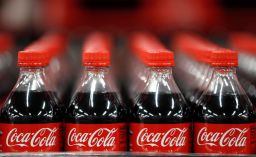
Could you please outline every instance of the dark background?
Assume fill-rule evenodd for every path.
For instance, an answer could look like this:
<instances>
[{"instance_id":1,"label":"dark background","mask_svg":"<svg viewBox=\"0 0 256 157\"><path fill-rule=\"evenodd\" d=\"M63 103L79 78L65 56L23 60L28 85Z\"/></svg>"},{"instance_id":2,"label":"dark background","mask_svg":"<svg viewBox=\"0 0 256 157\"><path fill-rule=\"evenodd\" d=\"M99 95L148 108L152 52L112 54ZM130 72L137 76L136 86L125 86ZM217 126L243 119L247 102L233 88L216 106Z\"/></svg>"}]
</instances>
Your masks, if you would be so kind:
<instances>
[{"instance_id":1,"label":"dark background","mask_svg":"<svg viewBox=\"0 0 256 157\"><path fill-rule=\"evenodd\" d=\"M147 30L161 34L182 30L190 30L209 33L220 33L234 31L246 31L255 32L256 22L256 0L0 0L0 29L14 32L18 35L30 34L34 34L51 30L65 31L79 34L85 32L97 29L110 31L118 33L125 33L134 30Z\"/></svg>"}]
</instances>

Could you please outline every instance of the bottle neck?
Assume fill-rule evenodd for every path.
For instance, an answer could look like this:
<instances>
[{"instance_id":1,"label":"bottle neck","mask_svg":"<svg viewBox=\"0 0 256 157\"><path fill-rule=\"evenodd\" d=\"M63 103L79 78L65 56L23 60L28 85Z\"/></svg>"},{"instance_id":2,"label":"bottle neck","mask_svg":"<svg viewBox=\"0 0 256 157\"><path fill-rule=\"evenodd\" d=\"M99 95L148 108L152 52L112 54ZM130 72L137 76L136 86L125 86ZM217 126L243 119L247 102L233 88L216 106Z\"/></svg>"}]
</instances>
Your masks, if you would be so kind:
<instances>
[{"instance_id":1,"label":"bottle neck","mask_svg":"<svg viewBox=\"0 0 256 157\"><path fill-rule=\"evenodd\" d=\"M236 68L234 67L214 67L213 70L213 72L211 81L215 81L220 80L221 82L224 81L223 83L225 83L225 81L238 82L236 71Z\"/></svg>"},{"instance_id":2,"label":"bottle neck","mask_svg":"<svg viewBox=\"0 0 256 157\"><path fill-rule=\"evenodd\" d=\"M45 70L45 67L20 67L20 75L27 74L33 74L31 73L35 74L39 74L38 75L44 74Z\"/></svg>"},{"instance_id":3,"label":"bottle neck","mask_svg":"<svg viewBox=\"0 0 256 157\"><path fill-rule=\"evenodd\" d=\"M148 68L148 79L151 80L153 79L157 81L168 80L172 80L174 79L173 76L172 68L170 67L152 67Z\"/></svg>"},{"instance_id":4,"label":"bottle neck","mask_svg":"<svg viewBox=\"0 0 256 157\"><path fill-rule=\"evenodd\" d=\"M95 81L98 80L98 81L102 80L100 81L105 81L110 79L110 75L109 71L110 73L109 67L85 67L84 72L85 79L89 78Z\"/></svg>"},{"instance_id":5,"label":"bottle neck","mask_svg":"<svg viewBox=\"0 0 256 157\"><path fill-rule=\"evenodd\" d=\"M85 67L79 84L76 92L91 93L100 92L98 93L111 92L116 92L116 89L113 83L112 82L112 78L111 76L109 67Z\"/></svg>"},{"instance_id":6,"label":"bottle neck","mask_svg":"<svg viewBox=\"0 0 256 157\"><path fill-rule=\"evenodd\" d=\"M144 91L147 92L155 92L172 93L180 93L180 92L174 80L171 67L151 67L149 68L148 69L148 76Z\"/></svg>"},{"instance_id":7,"label":"bottle neck","mask_svg":"<svg viewBox=\"0 0 256 157\"><path fill-rule=\"evenodd\" d=\"M217 95L221 94L223 95L227 94L236 95L241 95L245 94L245 93L238 80L236 72L236 67L214 67L212 77L209 83L209 85L205 93Z\"/></svg>"},{"instance_id":8,"label":"bottle neck","mask_svg":"<svg viewBox=\"0 0 256 157\"><path fill-rule=\"evenodd\" d=\"M214 67L213 74L213 75L224 76L232 76L232 77L236 76L236 68L234 67Z\"/></svg>"},{"instance_id":9,"label":"bottle neck","mask_svg":"<svg viewBox=\"0 0 256 157\"><path fill-rule=\"evenodd\" d=\"M30 90L37 91L47 91L48 88L46 86L45 72L45 68L43 67L21 67L19 77L14 90L21 91L26 91Z\"/></svg>"},{"instance_id":10,"label":"bottle neck","mask_svg":"<svg viewBox=\"0 0 256 157\"><path fill-rule=\"evenodd\" d=\"M85 67L84 69L89 72L91 73L98 74L106 74L104 75L108 74L109 70L109 67L101 67L87 66L89 67Z\"/></svg>"}]
</instances>

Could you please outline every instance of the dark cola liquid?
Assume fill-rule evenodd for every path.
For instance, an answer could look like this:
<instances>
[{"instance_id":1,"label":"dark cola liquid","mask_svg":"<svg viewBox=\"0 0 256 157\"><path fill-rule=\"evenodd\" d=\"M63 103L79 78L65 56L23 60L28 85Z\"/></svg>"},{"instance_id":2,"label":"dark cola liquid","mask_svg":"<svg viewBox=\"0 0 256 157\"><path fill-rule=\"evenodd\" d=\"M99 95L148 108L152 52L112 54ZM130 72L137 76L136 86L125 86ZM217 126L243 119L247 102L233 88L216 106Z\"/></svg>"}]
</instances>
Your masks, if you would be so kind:
<instances>
[{"instance_id":1,"label":"dark cola liquid","mask_svg":"<svg viewBox=\"0 0 256 157\"><path fill-rule=\"evenodd\" d=\"M3 123L18 123L22 124L35 123L45 123L60 122L62 121L60 108L52 98L52 96L47 92L24 91L16 91L11 93L8 99L2 109L1 108L0 121Z\"/></svg>"},{"instance_id":2,"label":"dark cola liquid","mask_svg":"<svg viewBox=\"0 0 256 157\"><path fill-rule=\"evenodd\" d=\"M202 94L203 92L203 90L196 88L192 90L191 91L189 97L186 98L186 99L188 103L191 107L192 111L192 113L197 105L198 101L198 100Z\"/></svg>"},{"instance_id":3,"label":"dark cola liquid","mask_svg":"<svg viewBox=\"0 0 256 157\"><path fill-rule=\"evenodd\" d=\"M117 97L117 94L112 92L107 92L109 93L77 93L74 97L71 103L67 109L66 114L65 122L78 123L82 123L89 124L87 123L96 124L118 123L122 122L125 123L126 121L126 112L124 108L120 103Z\"/></svg>"},{"instance_id":4,"label":"dark cola liquid","mask_svg":"<svg viewBox=\"0 0 256 157\"><path fill-rule=\"evenodd\" d=\"M68 85L66 89L61 97L61 101L64 106L67 107L68 107L71 97L73 93L71 92L73 92L73 88L74 84L72 83L68 83Z\"/></svg>"},{"instance_id":5,"label":"dark cola liquid","mask_svg":"<svg viewBox=\"0 0 256 157\"><path fill-rule=\"evenodd\" d=\"M226 124L244 123L255 122L255 111L252 104L248 103L248 99L246 95L222 95L221 97L217 95L205 95L202 100L196 108L195 111L194 119L196 122L217 123L228 123Z\"/></svg>"},{"instance_id":6,"label":"dark cola liquid","mask_svg":"<svg viewBox=\"0 0 256 157\"><path fill-rule=\"evenodd\" d=\"M256 107L256 90L255 85L251 84L253 83L247 80L247 79L242 76L238 75L241 77L239 77L239 81L241 84L247 95L252 103L254 107L255 109Z\"/></svg>"},{"instance_id":7,"label":"dark cola liquid","mask_svg":"<svg viewBox=\"0 0 256 157\"><path fill-rule=\"evenodd\" d=\"M52 98L55 102L57 102L58 107L59 105L60 111L60 112L62 119L64 118L64 114L65 114L66 107L62 100L63 99L59 99L56 91L50 91L47 93L51 94Z\"/></svg>"},{"instance_id":8,"label":"dark cola liquid","mask_svg":"<svg viewBox=\"0 0 256 157\"><path fill-rule=\"evenodd\" d=\"M254 95L249 95L248 93L248 96L250 100L253 105L255 112L256 110L256 96Z\"/></svg>"},{"instance_id":9,"label":"dark cola liquid","mask_svg":"<svg viewBox=\"0 0 256 157\"><path fill-rule=\"evenodd\" d=\"M166 123L176 123L191 122L192 120L191 112L191 108L182 98L181 94L156 93L143 93L139 95L139 96L136 103L132 109L132 113L130 119L131 122L150 123L159 123L157 124Z\"/></svg>"},{"instance_id":10,"label":"dark cola liquid","mask_svg":"<svg viewBox=\"0 0 256 157\"><path fill-rule=\"evenodd\" d=\"M134 103L132 99L129 95L128 89L123 85L121 85L119 89L122 101L122 103L126 109L128 113L130 113L129 111L131 107L132 107Z\"/></svg>"}]
</instances>

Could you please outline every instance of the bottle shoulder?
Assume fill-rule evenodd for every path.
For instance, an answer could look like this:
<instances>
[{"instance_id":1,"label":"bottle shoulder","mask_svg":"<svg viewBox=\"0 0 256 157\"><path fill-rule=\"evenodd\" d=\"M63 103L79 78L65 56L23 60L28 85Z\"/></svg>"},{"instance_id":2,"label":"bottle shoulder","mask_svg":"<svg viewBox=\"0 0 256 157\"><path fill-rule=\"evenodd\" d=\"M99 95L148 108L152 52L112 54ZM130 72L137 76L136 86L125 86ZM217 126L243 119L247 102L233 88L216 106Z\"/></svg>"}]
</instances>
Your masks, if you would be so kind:
<instances>
[{"instance_id":1,"label":"bottle shoulder","mask_svg":"<svg viewBox=\"0 0 256 157\"><path fill-rule=\"evenodd\" d=\"M242 123L251 122L255 121L255 110L253 106L246 95L235 95L229 94L231 95L203 95L197 106L195 108L195 114L194 116L196 121L214 122L219 123L217 122L228 123Z\"/></svg>"},{"instance_id":2,"label":"bottle shoulder","mask_svg":"<svg viewBox=\"0 0 256 157\"><path fill-rule=\"evenodd\" d=\"M59 107L56 102L52 99L48 92L34 92L30 91L25 92L21 91L15 91L10 94L1 110L1 118L0 120L3 122L24 123L38 123L59 122L61 121L61 112Z\"/></svg>"},{"instance_id":3,"label":"bottle shoulder","mask_svg":"<svg viewBox=\"0 0 256 157\"><path fill-rule=\"evenodd\" d=\"M126 113L124 108L121 104L117 97L116 93L96 93L92 94L88 93L77 93L73 98L69 106L66 111L66 115L65 120L67 122L91 123L111 123L125 121L126 116L125 115Z\"/></svg>"},{"instance_id":4,"label":"bottle shoulder","mask_svg":"<svg viewBox=\"0 0 256 157\"><path fill-rule=\"evenodd\" d=\"M191 109L189 105L186 102L181 94L177 94L159 93L158 94L154 93L143 93L138 97L137 101L133 107L132 109L131 120L133 121L151 123L167 123L190 122L191 120Z\"/></svg>"}]
</instances>

